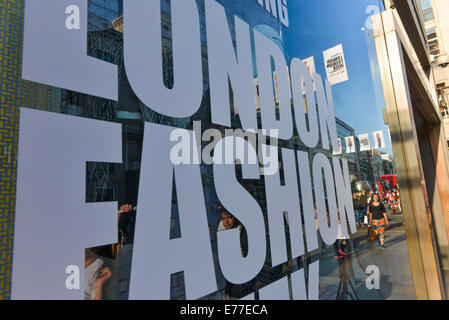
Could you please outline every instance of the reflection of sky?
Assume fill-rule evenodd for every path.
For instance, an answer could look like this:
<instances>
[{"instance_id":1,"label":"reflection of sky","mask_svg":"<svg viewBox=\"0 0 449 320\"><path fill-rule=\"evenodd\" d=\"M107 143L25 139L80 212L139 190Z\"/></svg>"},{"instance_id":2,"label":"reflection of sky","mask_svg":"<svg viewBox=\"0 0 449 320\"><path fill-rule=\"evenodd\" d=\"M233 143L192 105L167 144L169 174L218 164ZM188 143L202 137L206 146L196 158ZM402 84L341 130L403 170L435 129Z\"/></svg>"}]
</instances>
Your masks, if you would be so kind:
<instances>
[{"instance_id":1,"label":"reflection of sky","mask_svg":"<svg viewBox=\"0 0 449 320\"><path fill-rule=\"evenodd\" d=\"M339 0L297 0L288 2L290 26L281 30L287 58L297 57L304 59L313 55L315 59L316 70L325 79L326 74L322 52L341 43L343 47L350 80L333 86L333 92L336 116L355 129L356 134L369 133L373 144L372 132L384 129L387 145L390 146L387 128L384 124L382 110L385 106L380 81L378 77L376 55L373 38L369 34L371 30L362 31L371 12L366 13L369 6L375 5L379 6L379 0L359 0L355 1ZM384 151L392 152L390 148Z\"/></svg>"},{"instance_id":2,"label":"reflection of sky","mask_svg":"<svg viewBox=\"0 0 449 320\"><path fill-rule=\"evenodd\" d=\"M389 153L391 153L388 131L383 119L382 110L385 106L380 81L378 74L375 48L373 39L369 34L370 30L362 31L371 13L367 8L372 5L381 6L381 0L288 0L289 20L291 25L282 28L282 40L279 39L279 20L273 17L257 4L257 0L244 0L251 1L252 5L235 4L235 0L216 0L225 6L229 14L236 14L258 31L274 41L280 47L285 48L287 60L297 57L303 59L314 55L317 72L325 79L326 77L322 52L342 42L349 76L349 81L335 85L333 89L336 116L355 129L356 134L369 133L371 137L371 145L375 144L371 133L383 129ZM122 2L102 0L89 0L90 9L110 20L114 19ZM420 0L425 3L429 0Z\"/></svg>"},{"instance_id":3,"label":"reflection of sky","mask_svg":"<svg viewBox=\"0 0 449 320\"><path fill-rule=\"evenodd\" d=\"M422 10L430 9L432 7L431 4L430 0L420 0L420 5L421 3Z\"/></svg>"}]
</instances>

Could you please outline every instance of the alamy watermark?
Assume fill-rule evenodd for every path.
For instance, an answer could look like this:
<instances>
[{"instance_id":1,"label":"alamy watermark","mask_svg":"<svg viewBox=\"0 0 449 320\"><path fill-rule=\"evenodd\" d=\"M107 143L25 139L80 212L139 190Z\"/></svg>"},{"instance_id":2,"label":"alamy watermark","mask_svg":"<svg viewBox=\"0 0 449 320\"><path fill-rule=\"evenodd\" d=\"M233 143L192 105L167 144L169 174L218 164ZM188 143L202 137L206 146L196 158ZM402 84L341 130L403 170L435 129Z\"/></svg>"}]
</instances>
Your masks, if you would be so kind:
<instances>
[{"instance_id":1,"label":"alamy watermark","mask_svg":"<svg viewBox=\"0 0 449 320\"><path fill-rule=\"evenodd\" d=\"M370 265L366 268L365 272L368 276L365 282L366 287L369 291L374 289L379 290L380 288L380 270L378 266L374 265Z\"/></svg>"},{"instance_id":2,"label":"alamy watermark","mask_svg":"<svg viewBox=\"0 0 449 320\"><path fill-rule=\"evenodd\" d=\"M174 129L170 136L170 141L174 143L171 150L170 155L171 162L175 165L186 164L204 164L208 165L217 164L225 164L229 165L240 164L259 165L261 174L264 175L272 175L276 173L278 169L278 129L267 130L261 129L257 131L253 130L244 131L241 129L225 129L223 134L220 130L211 128L206 130L202 133L201 126L201 121L193 121L193 136L186 129Z\"/></svg>"}]
</instances>

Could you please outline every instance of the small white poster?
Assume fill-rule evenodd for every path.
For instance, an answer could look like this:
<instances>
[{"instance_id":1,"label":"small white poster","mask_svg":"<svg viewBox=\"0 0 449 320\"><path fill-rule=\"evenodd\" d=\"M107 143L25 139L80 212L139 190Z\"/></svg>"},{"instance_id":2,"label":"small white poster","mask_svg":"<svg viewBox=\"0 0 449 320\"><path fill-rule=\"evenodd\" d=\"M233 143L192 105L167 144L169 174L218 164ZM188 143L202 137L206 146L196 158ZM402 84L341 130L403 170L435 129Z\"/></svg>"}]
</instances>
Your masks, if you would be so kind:
<instances>
[{"instance_id":1,"label":"small white poster","mask_svg":"<svg viewBox=\"0 0 449 320\"><path fill-rule=\"evenodd\" d=\"M338 155L342 154L342 145L341 140L339 137L337 140L337 144L338 148L337 149L333 151L333 155Z\"/></svg>"},{"instance_id":2,"label":"small white poster","mask_svg":"<svg viewBox=\"0 0 449 320\"><path fill-rule=\"evenodd\" d=\"M360 151L367 151L371 149L370 139L369 138L369 134L361 134L357 137L359 138L360 146Z\"/></svg>"},{"instance_id":3,"label":"small white poster","mask_svg":"<svg viewBox=\"0 0 449 320\"><path fill-rule=\"evenodd\" d=\"M356 152L356 148L354 136L349 136L351 137L345 137L346 149L346 153L354 153Z\"/></svg>"},{"instance_id":4,"label":"small white poster","mask_svg":"<svg viewBox=\"0 0 449 320\"><path fill-rule=\"evenodd\" d=\"M384 134L382 130L374 132L373 133L374 141L375 145L374 148L377 149L382 149L386 147L384 136Z\"/></svg>"},{"instance_id":5,"label":"small white poster","mask_svg":"<svg viewBox=\"0 0 449 320\"><path fill-rule=\"evenodd\" d=\"M348 80L348 76L346 64L342 45L340 44L323 52L324 61L327 75L327 78L332 85L334 85Z\"/></svg>"}]
</instances>

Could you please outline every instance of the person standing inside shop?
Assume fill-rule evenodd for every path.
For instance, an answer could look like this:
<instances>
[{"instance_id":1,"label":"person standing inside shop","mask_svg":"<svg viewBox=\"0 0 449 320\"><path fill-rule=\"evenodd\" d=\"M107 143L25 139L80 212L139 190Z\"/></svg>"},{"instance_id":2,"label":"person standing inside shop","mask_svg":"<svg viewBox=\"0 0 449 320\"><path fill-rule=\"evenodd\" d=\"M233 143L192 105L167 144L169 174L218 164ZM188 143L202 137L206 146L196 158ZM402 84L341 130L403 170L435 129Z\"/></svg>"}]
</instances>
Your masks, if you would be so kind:
<instances>
[{"instance_id":1,"label":"person standing inside shop","mask_svg":"<svg viewBox=\"0 0 449 320\"><path fill-rule=\"evenodd\" d=\"M221 232L227 230L235 229L239 229L240 231L241 252L242 256L247 256L248 250L248 241L246 232L243 228L242 224L223 207L224 206L219 205L218 208L220 213L221 219L217 228L217 232ZM234 284L227 281L225 285L224 300L230 300L239 299L253 292L254 292L254 284L255 286L254 280L246 284Z\"/></svg>"},{"instance_id":2,"label":"person standing inside shop","mask_svg":"<svg viewBox=\"0 0 449 320\"><path fill-rule=\"evenodd\" d=\"M368 207L368 213L369 221L373 228L378 238L381 248L385 249L385 241L384 239L385 225L389 226L389 222L387 217L386 210L384 204L380 200L379 194L373 194L373 198Z\"/></svg>"}]
</instances>

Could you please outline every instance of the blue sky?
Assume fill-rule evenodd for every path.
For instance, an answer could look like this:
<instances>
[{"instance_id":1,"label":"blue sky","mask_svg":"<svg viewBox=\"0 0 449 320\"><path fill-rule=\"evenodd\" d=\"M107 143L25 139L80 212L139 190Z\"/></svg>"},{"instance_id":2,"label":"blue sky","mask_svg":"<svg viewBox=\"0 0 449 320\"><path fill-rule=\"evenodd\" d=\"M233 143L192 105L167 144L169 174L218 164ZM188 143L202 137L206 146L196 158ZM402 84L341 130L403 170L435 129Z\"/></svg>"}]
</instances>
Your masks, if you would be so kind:
<instances>
[{"instance_id":1,"label":"blue sky","mask_svg":"<svg viewBox=\"0 0 449 320\"><path fill-rule=\"evenodd\" d=\"M282 29L286 55L289 60L296 56L303 59L313 55L315 59L316 70L325 79L326 74L322 52L341 43L343 47L350 80L333 86L333 92L336 116L351 126L356 130L356 135L363 133L371 133L383 129L388 147L385 151L391 153L390 142L387 128L384 124L382 110L385 106L377 67L376 54L373 39L368 29L362 30L370 14L367 8L373 5L379 6L379 0L297 0L288 2L290 26Z\"/></svg>"}]
</instances>

